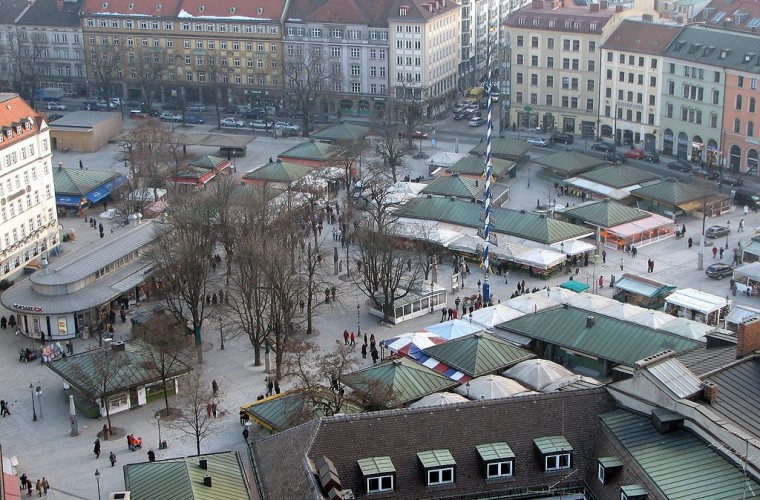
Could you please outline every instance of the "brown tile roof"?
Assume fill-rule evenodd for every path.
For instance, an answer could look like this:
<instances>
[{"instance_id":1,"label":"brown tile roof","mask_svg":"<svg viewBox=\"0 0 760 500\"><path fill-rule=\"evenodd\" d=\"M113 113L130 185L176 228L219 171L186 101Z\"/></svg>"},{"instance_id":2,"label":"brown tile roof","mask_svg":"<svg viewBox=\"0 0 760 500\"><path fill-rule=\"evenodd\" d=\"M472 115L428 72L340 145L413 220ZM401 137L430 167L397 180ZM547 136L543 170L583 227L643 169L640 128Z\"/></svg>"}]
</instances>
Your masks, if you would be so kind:
<instances>
[{"instance_id":1,"label":"brown tile roof","mask_svg":"<svg viewBox=\"0 0 760 500\"><path fill-rule=\"evenodd\" d=\"M644 21L624 20L610 36L603 45L603 49L627 51L649 54L662 55L669 44L678 34L682 26L673 24L656 23Z\"/></svg>"},{"instance_id":2,"label":"brown tile roof","mask_svg":"<svg viewBox=\"0 0 760 500\"><path fill-rule=\"evenodd\" d=\"M757 32L760 28L760 2L753 0L713 0L709 5L702 10L699 14L695 16L694 21L704 23L709 26L712 26L750 32Z\"/></svg>"},{"instance_id":3,"label":"brown tile roof","mask_svg":"<svg viewBox=\"0 0 760 500\"><path fill-rule=\"evenodd\" d=\"M4 149L11 145L23 140L31 135L37 134L42 126L43 122L41 117L22 99L17 94L9 93L0 93L0 133L2 133L2 142L0 142L0 149ZM25 129L28 122L30 129ZM8 135L10 131L10 138Z\"/></svg>"},{"instance_id":4,"label":"brown tile roof","mask_svg":"<svg viewBox=\"0 0 760 500\"><path fill-rule=\"evenodd\" d=\"M183 18L200 19L218 18L223 19L234 19L240 21L250 21L254 20L265 21L280 21L285 7L285 0L225 0L220 3L206 0L181 0L179 17Z\"/></svg>"},{"instance_id":5,"label":"brown tile roof","mask_svg":"<svg viewBox=\"0 0 760 500\"><path fill-rule=\"evenodd\" d=\"M456 462L456 483L445 491L446 497L476 497L507 489L512 490L539 489L547 485L547 478L536 457L533 439L548 436L564 436L573 448L573 468L579 472L572 477L579 482L596 472L595 436L599 435L600 425L597 416L613 410L615 405L604 387L585 390L454 404L438 408L404 409L322 418L258 441L252 445L254 468L259 477L264 500L286 498L320 498L310 464L324 455L333 461L344 489L351 488L356 496L365 494L357 459L384 456L390 457L396 472L396 489L382 498L437 498L444 492L427 490L417 452L440 449L449 450ZM508 483L485 481L476 445L506 441L515 455L515 480Z\"/></svg>"},{"instance_id":6,"label":"brown tile roof","mask_svg":"<svg viewBox=\"0 0 760 500\"><path fill-rule=\"evenodd\" d=\"M365 24L365 19L361 9L354 0L327 0L325 3L311 13L308 18L309 21L314 21L330 23L335 22L339 22L347 24Z\"/></svg>"},{"instance_id":7,"label":"brown tile roof","mask_svg":"<svg viewBox=\"0 0 760 500\"><path fill-rule=\"evenodd\" d=\"M388 27L388 11L395 0L291 0L286 20L298 20L308 22L312 21L329 23L366 25L370 27Z\"/></svg>"},{"instance_id":8,"label":"brown tile roof","mask_svg":"<svg viewBox=\"0 0 760 500\"><path fill-rule=\"evenodd\" d=\"M390 5L390 9L388 16L388 21L399 21L422 22L445 13L462 8L452 0L394 0ZM399 12L402 7L407 7L407 15L403 17L399 17Z\"/></svg>"},{"instance_id":9,"label":"brown tile roof","mask_svg":"<svg viewBox=\"0 0 760 500\"><path fill-rule=\"evenodd\" d=\"M571 5L553 9L551 1L544 1L542 8L535 8L532 4L510 14L504 25L508 27L519 29L544 30L563 32L571 31L581 33L602 33L603 28L615 13L615 7L612 3L607 9L600 9L593 12L590 7ZM580 22L580 28L564 29L565 21ZM555 27L550 27L549 22L553 20L557 23ZM589 29L592 23L596 24L596 30ZM534 25L534 20L538 21L538 25Z\"/></svg>"},{"instance_id":10,"label":"brown tile roof","mask_svg":"<svg viewBox=\"0 0 760 500\"><path fill-rule=\"evenodd\" d=\"M82 4L82 0L70 0L61 2L61 9L59 10L57 0L34 0L30 5L16 25L24 25L70 27L81 27L81 22L79 16L80 8Z\"/></svg>"},{"instance_id":11,"label":"brown tile roof","mask_svg":"<svg viewBox=\"0 0 760 500\"><path fill-rule=\"evenodd\" d=\"M179 13L180 0L84 0L81 11L82 15L94 14L95 15L107 15L111 14L139 16L168 17L176 17Z\"/></svg>"}]
</instances>

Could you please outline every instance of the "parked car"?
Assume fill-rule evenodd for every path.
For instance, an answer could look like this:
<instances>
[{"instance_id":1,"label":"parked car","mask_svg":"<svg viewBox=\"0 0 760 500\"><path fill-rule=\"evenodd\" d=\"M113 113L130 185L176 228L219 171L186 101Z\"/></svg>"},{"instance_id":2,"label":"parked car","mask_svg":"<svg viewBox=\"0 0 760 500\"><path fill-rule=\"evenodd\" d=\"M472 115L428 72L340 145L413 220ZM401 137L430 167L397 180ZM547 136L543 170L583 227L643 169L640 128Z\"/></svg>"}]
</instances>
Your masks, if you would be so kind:
<instances>
[{"instance_id":1,"label":"parked car","mask_svg":"<svg viewBox=\"0 0 760 500\"><path fill-rule=\"evenodd\" d=\"M299 132L302 128L298 125L290 122L277 122L273 125L276 129L288 132L295 133Z\"/></svg>"},{"instance_id":2,"label":"parked car","mask_svg":"<svg viewBox=\"0 0 760 500\"><path fill-rule=\"evenodd\" d=\"M270 121L268 121L264 119L256 119L251 122L251 126L255 129L268 129L273 127L274 123Z\"/></svg>"},{"instance_id":3,"label":"parked car","mask_svg":"<svg viewBox=\"0 0 760 500\"><path fill-rule=\"evenodd\" d=\"M124 106L128 108L141 108L144 104L142 101L136 100L131 99L124 102Z\"/></svg>"},{"instance_id":4,"label":"parked car","mask_svg":"<svg viewBox=\"0 0 760 500\"><path fill-rule=\"evenodd\" d=\"M88 98L83 101L83 107L86 109L90 108L94 108L100 101L99 99L95 98Z\"/></svg>"},{"instance_id":5,"label":"parked car","mask_svg":"<svg viewBox=\"0 0 760 500\"><path fill-rule=\"evenodd\" d=\"M465 110L461 110L453 113L453 119L457 121L460 121L467 118L467 113Z\"/></svg>"},{"instance_id":6,"label":"parked car","mask_svg":"<svg viewBox=\"0 0 760 500\"><path fill-rule=\"evenodd\" d=\"M469 126L472 127L478 127L483 125L486 124L487 120L485 118L481 117L475 117L469 120Z\"/></svg>"},{"instance_id":7,"label":"parked car","mask_svg":"<svg viewBox=\"0 0 760 500\"><path fill-rule=\"evenodd\" d=\"M224 109L224 113L234 114L238 114L243 112L240 106L236 105L231 105Z\"/></svg>"},{"instance_id":8,"label":"parked car","mask_svg":"<svg viewBox=\"0 0 760 500\"><path fill-rule=\"evenodd\" d=\"M574 142L574 138L573 134L568 133L564 132L555 132L551 137L551 141L555 143L569 144Z\"/></svg>"},{"instance_id":9,"label":"parked car","mask_svg":"<svg viewBox=\"0 0 760 500\"><path fill-rule=\"evenodd\" d=\"M730 229L728 227L719 225L714 225L709 227L708 227L705 233L706 237L714 239L719 237L728 235L730 233Z\"/></svg>"},{"instance_id":10,"label":"parked car","mask_svg":"<svg viewBox=\"0 0 760 500\"><path fill-rule=\"evenodd\" d=\"M411 131L411 133L407 130L405 130L401 132L400 131L401 137L407 138L411 137L413 139L427 139L429 135L425 132L419 130L415 130Z\"/></svg>"},{"instance_id":11,"label":"parked car","mask_svg":"<svg viewBox=\"0 0 760 500\"><path fill-rule=\"evenodd\" d=\"M724 184L730 186L738 186L743 185L743 181L741 178L729 175L722 175L722 178L719 180Z\"/></svg>"},{"instance_id":12,"label":"parked car","mask_svg":"<svg viewBox=\"0 0 760 500\"><path fill-rule=\"evenodd\" d=\"M644 159L645 155L646 155L644 151L641 149L632 149L627 151L623 154L628 158L635 159Z\"/></svg>"},{"instance_id":13,"label":"parked car","mask_svg":"<svg viewBox=\"0 0 760 500\"><path fill-rule=\"evenodd\" d=\"M659 154L655 152L646 152L644 156L643 160L652 164L657 163L660 161Z\"/></svg>"},{"instance_id":14,"label":"parked car","mask_svg":"<svg viewBox=\"0 0 760 500\"><path fill-rule=\"evenodd\" d=\"M548 145L548 141L546 139L540 138L531 137L531 138L526 139L526 142L533 145L542 147L546 147Z\"/></svg>"},{"instance_id":15,"label":"parked car","mask_svg":"<svg viewBox=\"0 0 760 500\"><path fill-rule=\"evenodd\" d=\"M462 112L465 108L463 104L462 106L460 103L460 105L456 105L452 110L452 111L454 114Z\"/></svg>"},{"instance_id":16,"label":"parked car","mask_svg":"<svg viewBox=\"0 0 760 500\"><path fill-rule=\"evenodd\" d=\"M66 105L60 103L54 102L48 102L46 105L46 110L66 110Z\"/></svg>"},{"instance_id":17,"label":"parked car","mask_svg":"<svg viewBox=\"0 0 760 500\"><path fill-rule=\"evenodd\" d=\"M676 160L678 161L673 161L668 163L667 168L673 170L677 170L683 172L691 172L693 168L691 164L681 160Z\"/></svg>"},{"instance_id":18,"label":"parked car","mask_svg":"<svg viewBox=\"0 0 760 500\"><path fill-rule=\"evenodd\" d=\"M137 120L148 118L151 116L147 113L146 113L139 109L132 109L134 110L130 110L129 115L130 119Z\"/></svg>"},{"instance_id":19,"label":"parked car","mask_svg":"<svg viewBox=\"0 0 760 500\"><path fill-rule=\"evenodd\" d=\"M202 117L191 115L193 116L186 116L185 121L186 124L204 124L205 122Z\"/></svg>"},{"instance_id":20,"label":"parked car","mask_svg":"<svg viewBox=\"0 0 760 500\"><path fill-rule=\"evenodd\" d=\"M245 121L237 119L233 117L225 117L220 122L220 127L235 127L239 128L245 126Z\"/></svg>"},{"instance_id":21,"label":"parked car","mask_svg":"<svg viewBox=\"0 0 760 500\"><path fill-rule=\"evenodd\" d=\"M608 163L613 164L620 164L626 162L627 158L624 154L616 152L606 154L604 158Z\"/></svg>"},{"instance_id":22,"label":"parked car","mask_svg":"<svg viewBox=\"0 0 760 500\"><path fill-rule=\"evenodd\" d=\"M760 208L760 196L749 190L745 189L737 189L732 191L734 203L741 206L746 205L750 208L756 211Z\"/></svg>"},{"instance_id":23,"label":"parked car","mask_svg":"<svg viewBox=\"0 0 760 500\"><path fill-rule=\"evenodd\" d=\"M109 99L109 102L111 105L112 103L114 107L117 107L121 105L121 99L117 97L113 97Z\"/></svg>"},{"instance_id":24,"label":"parked car","mask_svg":"<svg viewBox=\"0 0 760 500\"><path fill-rule=\"evenodd\" d=\"M312 118L312 122L315 124L328 124L329 122L329 116L326 114L317 114Z\"/></svg>"},{"instance_id":25,"label":"parked car","mask_svg":"<svg viewBox=\"0 0 760 500\"><path fill-rule=\"evenodd\" d=\"M601 142L600 143L596 143L591 146L591 150L599 151L602 152L606 153L610 153L615 151L615 146L612 144Z\"/></svg>"},{"instance_id":26,"label":"parked car","mask_svg":"<svg viewBox=\"0 0 760 500\"><path fill-rule=\"evenodd\" d=\"M181 122L182 120L182 116L171 112L162 112L159 116L160 120L166 122Z\"/></svg>"},{"instance_id":27,"label":"parked car","mask_svg":"<svg viewBox=\"0 0 760 500\"><path fill-rule=\"evenodd\" d=\"M701 168L697 168L692 171L692 175L697 177L701 177L707 180L715 180L719 178L718 172Z\"/></svg>"},{"instance_id":28,"label":"parked car","mask_svg":"<svg viewBox=\"0 0 760 500\"><path fill-rule=\"evenodd\" d=\"M191 112L206 112L207 110L206 106L204 104L200 103L196 103L190 105L185 108L186 111Z\"/></svg>"},{"instance_id":29,"label":"parked car","mask_svg":"<svg viewBox=\"0 0 760 500\"><path fill-rule=\"evenodd\" d=\"M721 279L725 277L729 277L733 275L734 266L726 263L716 263L712 264L706 268L705 273L708 276L715 279Z\"/></svg>"}]
</instances>

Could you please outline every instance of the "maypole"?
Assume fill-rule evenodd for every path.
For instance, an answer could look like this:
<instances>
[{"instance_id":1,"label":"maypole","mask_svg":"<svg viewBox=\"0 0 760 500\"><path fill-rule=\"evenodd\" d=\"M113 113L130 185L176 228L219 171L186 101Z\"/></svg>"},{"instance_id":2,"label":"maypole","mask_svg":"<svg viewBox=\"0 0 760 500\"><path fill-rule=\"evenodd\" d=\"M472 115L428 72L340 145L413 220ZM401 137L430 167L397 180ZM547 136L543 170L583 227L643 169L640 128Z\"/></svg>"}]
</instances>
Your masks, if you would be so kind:
<instances>
[{"instance_id":1,"label":"maypole","mask_svg":"<svg viewBox=\"0 0 760 500\"><path fill-rule=\"evenodd\" d=\"M491 236L492 216L492 195L491 191L492 175L492 158L491 154L493 125L492 119L493 103L491 92L491 80L492 76L491 61L491 31L489 27L487 42L487 75L486 86L488 95L487 102L487 110L486 149L484 174L485 182L484 198L483 201L484 209L481 213L481 218L484 224L482 230L482 236L484 243L482 257L482 266L484 271L483 286L483 301L484 305L488 303L490 298L490 287L489 282L490 264L489 253L491 244L497 245L495 235Z\"/></svg>"}]
</instances>

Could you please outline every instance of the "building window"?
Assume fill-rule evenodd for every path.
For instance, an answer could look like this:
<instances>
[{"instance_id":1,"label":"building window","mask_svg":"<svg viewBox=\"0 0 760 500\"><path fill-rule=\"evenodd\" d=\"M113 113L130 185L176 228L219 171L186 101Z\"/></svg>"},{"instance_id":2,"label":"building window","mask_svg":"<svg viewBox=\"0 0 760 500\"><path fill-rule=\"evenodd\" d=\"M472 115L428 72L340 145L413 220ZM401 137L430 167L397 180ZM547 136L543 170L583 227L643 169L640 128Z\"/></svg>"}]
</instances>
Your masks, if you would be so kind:
<instances>
[{"instance_id":1,"label":"building window","mask_svg":"<svg viewBox=\"0 0 760 500\"><path fill-rule=\"evenodd\" d=\"M368 494L377 493L388 492L394 490L394 479L392 475L384 476L369 478L366 479L366 488Z\"/></svg>"},{"instance_id":2,"label":"building window","mask_svg":"<svg viewBox=\"0 0 760 500\"><path fill-rule=\"evenodd\" d=\"M504 462L496 462L487 464L486 477L488 479L494 479L499 478L512 477L513 473L513 461L506 461Z\"/></svg>"},{"instance_id":3,"label":"building window","mask_svg":"<svg viewBox=\"0 0 760 500\"><path fill-rule=\"evenodd\" d=\"M567 469L571 468L571 455L568 453L561 453L563 454L549 455L545 456L544 469L546 472Z\"/></svg>"},{"instance_id":4,"label":"building window","mask_svg":"<svg viewBox=\"0 0 760 500\"><path fill-rule=\"evenodd\" d=\"M516 46L521 47L525 46L524 45L524 38L522 35L518 35L516 38Z\"/></svg>"},{"instance_id":5,"label":"building window","mask_svg":"<svg viewBox=\"0 0 760 500\"><path fill-rule=\"evenodd\" d=\"M428 471L427 476L427 486L433 486L449 484L454 484L454 468L442 468L440 469L432 469Z\"/></svg>"}]
</instances>

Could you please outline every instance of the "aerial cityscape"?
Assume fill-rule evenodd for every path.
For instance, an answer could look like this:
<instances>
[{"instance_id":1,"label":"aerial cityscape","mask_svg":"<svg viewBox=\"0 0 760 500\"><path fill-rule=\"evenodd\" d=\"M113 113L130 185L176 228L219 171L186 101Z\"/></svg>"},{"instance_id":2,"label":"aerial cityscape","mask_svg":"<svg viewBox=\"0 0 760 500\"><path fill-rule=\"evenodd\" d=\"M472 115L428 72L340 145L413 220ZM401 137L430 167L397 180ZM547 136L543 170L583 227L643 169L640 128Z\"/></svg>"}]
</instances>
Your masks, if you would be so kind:
<instances>
[{"instance_id":1,"label":"aerial cityscape","mask_svg":"<svg viewBox=\"0 0 760 500\"><path fill-rule=\"evenodd\" d=\"M167 500L222 499L490 498L599 500L742 499L760 497L760 182L758 178L757 84L760 77L760 2L753 0L531 0L224 0L6 0L0 13L0 350L6 354L0 396L0 498Z\"/></svg>"}]
</instances>

